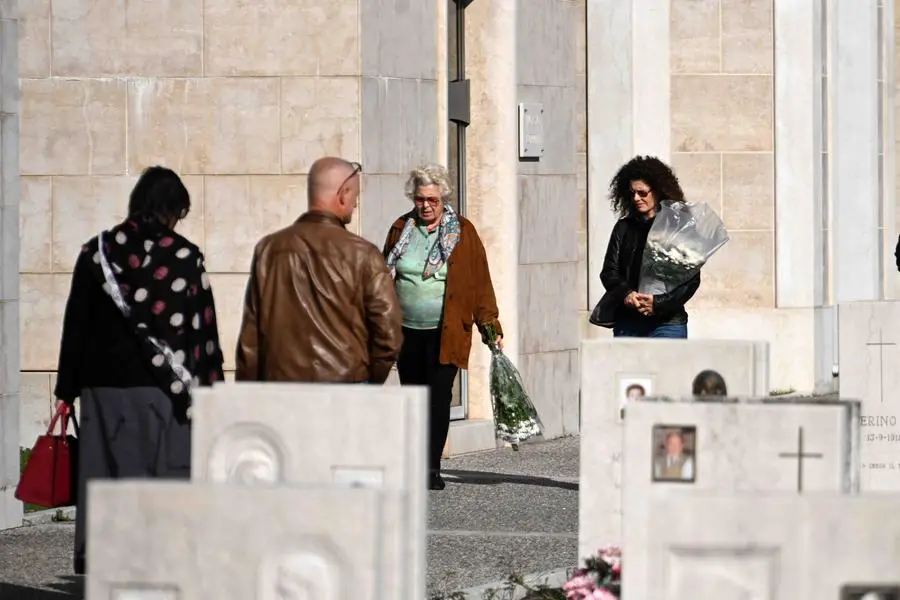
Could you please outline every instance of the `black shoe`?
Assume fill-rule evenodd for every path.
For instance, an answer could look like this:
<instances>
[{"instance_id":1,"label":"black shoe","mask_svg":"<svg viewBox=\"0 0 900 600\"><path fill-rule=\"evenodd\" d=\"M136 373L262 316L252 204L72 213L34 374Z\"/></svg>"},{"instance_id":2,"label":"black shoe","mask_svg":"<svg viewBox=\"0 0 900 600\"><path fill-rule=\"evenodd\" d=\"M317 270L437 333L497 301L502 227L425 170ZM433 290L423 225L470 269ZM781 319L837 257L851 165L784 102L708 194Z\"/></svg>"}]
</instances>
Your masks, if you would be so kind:
<instances>
[{"instance_id":1,"label":"black shoe","mask_svg":"<svg viewBox=\"0 0 900 600\"><path fill-rule=\"evenodd\" d=\"M429 490L441 490L445 489L446 485L439 472L431 472L429 475Z\"/></svg>"}]
</instances>

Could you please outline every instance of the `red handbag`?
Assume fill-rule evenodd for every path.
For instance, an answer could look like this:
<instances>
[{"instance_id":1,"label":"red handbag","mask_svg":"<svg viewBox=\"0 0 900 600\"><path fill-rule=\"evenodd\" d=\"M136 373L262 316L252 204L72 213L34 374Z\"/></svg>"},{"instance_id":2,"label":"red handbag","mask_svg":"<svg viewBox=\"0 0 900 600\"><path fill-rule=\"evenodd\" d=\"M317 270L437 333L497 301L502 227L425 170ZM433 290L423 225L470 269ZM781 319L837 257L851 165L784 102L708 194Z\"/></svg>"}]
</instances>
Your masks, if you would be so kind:
<instances>
[{"instance_id":1,"label":"red handbag","mask_svg":"<svg viewBox=\"0 0 900 600\"><path fill-rule=\"evenodd\" d=\"M55 508L74 505L76 501L78 453L78 438L67 434L68 423L70 419L77 436L78 425L74 415L67 404L61 403L50 423L47 434L39 437L34 445L14 496L23 502L47 508ZM61 422L61 434L54 433L57 422Z\"/></svg>"}]
</instances>

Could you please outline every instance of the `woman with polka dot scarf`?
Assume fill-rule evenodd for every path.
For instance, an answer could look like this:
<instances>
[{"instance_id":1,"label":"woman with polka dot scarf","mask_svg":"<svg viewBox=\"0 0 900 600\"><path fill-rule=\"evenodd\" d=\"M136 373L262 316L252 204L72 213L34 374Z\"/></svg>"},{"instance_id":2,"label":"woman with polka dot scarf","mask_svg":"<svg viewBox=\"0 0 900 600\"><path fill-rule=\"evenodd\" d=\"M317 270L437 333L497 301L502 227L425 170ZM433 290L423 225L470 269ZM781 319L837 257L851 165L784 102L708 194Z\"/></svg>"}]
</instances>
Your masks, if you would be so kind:
<instances>
[{"instance_id":1,"label":"woman with polka dot scarf","mask_svg":"<svg viewBox=\"0 0 900 600\"><path fill-rule=\"evenodd\" d=\"M223 379L223 356L220 348L213 294L200 249L174 230L190 211L190 195L177 174L158 165L145 170L131 193L127 220L87 241L76 260L64 319L55 394L59 401L72 405L78 398L81 417L75 551L75 573L84 573L86 490L88 480L131 477L146 478L188 478L190 474L190 390Z\"/></svg>"}]
</instances>

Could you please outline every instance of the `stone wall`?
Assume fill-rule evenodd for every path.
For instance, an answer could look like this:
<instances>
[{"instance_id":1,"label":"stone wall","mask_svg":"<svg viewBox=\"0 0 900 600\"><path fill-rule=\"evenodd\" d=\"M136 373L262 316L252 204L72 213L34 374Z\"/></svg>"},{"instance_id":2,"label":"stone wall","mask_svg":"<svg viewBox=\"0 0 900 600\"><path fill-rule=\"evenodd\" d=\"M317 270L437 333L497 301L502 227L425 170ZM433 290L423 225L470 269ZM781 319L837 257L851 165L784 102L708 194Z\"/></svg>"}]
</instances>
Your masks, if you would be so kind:
<instances>
[{"instance_id":1,"label":"stone wall","mask_svg":"<svg viewBox=\"0 0 900 600\"><path fill-rule=\"evenodd\" d=\"M671 0L671 106L672 162L689 200L707 202L721 215L731 240L704 268L703 284L690 305L697 308L739 305L743 308L774 307L774 110L773 69L774 65L773 0Z\"/></svg>"},{"instance_id":2,"label":"stone wall","mask_svg":"<svg viewBox=\"0 0 900 600\"><path fill-rule=\"evenodd\" d=\"M0 530L20 526L22 516L22 504L13 497L19 474L19 411L20 407L19 386L19 279L18 270L19 250L18 125L18 85L16 0L1 0L0 5L0 144L2 160L0 164Z\"/></svg>"},{"instance_id":3,"label":"stone wall","mask_svg":"<svg viewBox=\"0 0 900 600\"><path fill-rule=\"evenodd\" d=\"M192 211L180 230L205 251L216 298L227 370L233 369L233 352L253 245L262 235L287 225L306 209L305 175L314 158L331 153L362 162L367 173L355 228L380 247L390 221L409 207L402 191L403 175L413 164L437 159L437 100L436 3L364 2L327 0L236 2L232 0L185 0L175 3L122 2L115 0L33 0L22 3L19 48L21 87L22 248L21 255L22 389L30 409L21 419L26 428L39 428L49 415L61 324L73 262L81 243L124 216L128 193L144 167L165 164L182 174L192 196Z\"/></svg>"},{"instance_id":4,"label":"stone wall","mask_svg":"<svg viewBox=\"0 0 900 600\"><path fill-rule=\"evenodd\" d=\"M520 160L518 168L519 238L518 276L519 362L526 385L534 398L548 436L578 432L579 348L578 311L583 302L578 293L580 211L577 172L577 146L576 35L576 12L579 6L570 0L518 0L518 85L517 92L518 102L538 102L543 104L544 155L537 161Z\"/></svg>"}]
</instances>

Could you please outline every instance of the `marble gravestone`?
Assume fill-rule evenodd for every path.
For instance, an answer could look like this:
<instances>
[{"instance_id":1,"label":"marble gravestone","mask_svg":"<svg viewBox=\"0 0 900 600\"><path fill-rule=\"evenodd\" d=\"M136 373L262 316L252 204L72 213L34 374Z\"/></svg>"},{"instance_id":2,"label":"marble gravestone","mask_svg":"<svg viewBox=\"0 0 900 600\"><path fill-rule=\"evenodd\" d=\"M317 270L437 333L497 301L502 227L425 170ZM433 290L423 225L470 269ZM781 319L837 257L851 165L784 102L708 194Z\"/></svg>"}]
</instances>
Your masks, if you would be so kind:
<instances>
[{"instance_id":1,"label":"marble gravestone","mask_svg":"<svg viewBox=\"0 0 900 600\"><path fill-rule=\"evenodd\" d=\"M648 526L649 508L651 500L710 493L752 494L759 492L785 492L802 493L822 491L851 494L858 490L858 402L775 399L717 402L691 400L678 402L651 398L629 407L625 428L623 494L624 507L623 546L624 550L644 548L653 532ZM681 472L664 470L669 436L679 430L686 467ZM649 575L630 561L624 573L623 587L629 588Z\"/></svg>"},{"instance_id":2,"label":"marble gravestone","mask_svg":"<svg viewBox=\"0 0 900 600\"><path fill-rule=\"evenodd\" d=\"M372 517L379 514L398 515L400 511L384 511L382 504L399 502L397 495L369 489L327 488L308 489L281 487L255 488L198 483L138 481L92 482L89 493L87 598L91 600L334 600L387 598L381 587L380 576L386 566L380 552L380 535L400 524Z\"/></svg>"},{"instance_id":3,"label":"marble gravestone","mask_svg":"<svg viewBox=\"0 0 900 600\"><path fill-rule=\"evenodd\" d=\"M391 598L419 599L425 595L425 554L427 482L426 444L428 411L427 388L403 386L255 383L225 383L196 391L193 402L192 481L249 486L358 486L403 493L404 504L385 508L399 510L398 527L388 529L382 543L396 570L387 572L385 587Z\"/></svg>"},{"instance_id":4,"label":"marble gravestone","mask_svg":"<svg viewBox=\"0 0 900 600\"><path fill-rule=\"evenodd\" d=\"M768 394L768 347L767 342L707 340L617 339L585 340L581 347L581 422L580 463L581 475L579 500L580 530L591 534L582 536L578 554L582 559L592 554L602 545L622 542L622 499L621 495L623 424L628 412L628 396L645 396L661 395L675 397L689 397L694 376L704 369L714 369L724 377L732 396L763 396Z\"/></svg>"},{"instance_id":5,"label":"marble gravestone","mask_svg":"<svg viewBox=\"0 0 900 600\"><path fill-rule=\"evenodd\" d=\"M900 491L900 367L900 302L853 302L840 304L837 309L838 329L838 353L840 396L861 400L861 490L866 491Z\"/></svg>"},{"instance_id":6,"label":"marble gravestone","mask_svg":"<svg viewBox=\"0 0 900 600\"><path fill-rule=\"evenodd\" d=\"M647 576L628 579L629 596L658 600L782 600L805 599L861 600L895 600L900 598L900 520L897 516L900 494L841 495L821 492L801 495L782 493L724 496L709 494L650 498L648 521L649 536L643 546L626 547L627 571L636 567Z\"/></svg>"}]
</instances>

